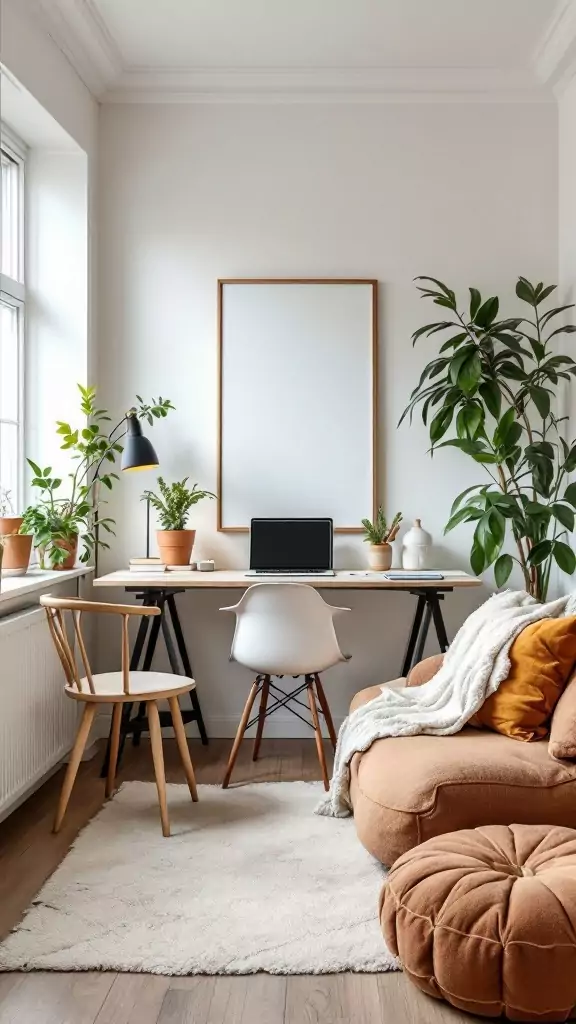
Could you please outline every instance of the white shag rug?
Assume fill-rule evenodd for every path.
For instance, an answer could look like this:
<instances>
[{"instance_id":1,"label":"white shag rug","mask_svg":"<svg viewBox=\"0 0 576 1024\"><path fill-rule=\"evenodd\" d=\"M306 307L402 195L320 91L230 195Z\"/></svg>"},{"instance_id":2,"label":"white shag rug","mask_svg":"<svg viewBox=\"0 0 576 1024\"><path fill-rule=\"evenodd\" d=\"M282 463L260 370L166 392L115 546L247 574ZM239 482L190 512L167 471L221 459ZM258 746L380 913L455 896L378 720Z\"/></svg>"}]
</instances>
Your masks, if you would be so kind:
<instances>
[{"instance_id":1,"label":"white shag rug","mask_svg":"<svg viewBox=\"0 0 576 1024\"><path fill-rule=\"evenodd\" d=\"M193 805L186 786L167 786L172 838L162 838L154 784L134 782L125 784L81 834L71 851L38 895L25 919L0 946L0 970L107 970L175 975L198 974L246 974L263 971L275 974L321 974L348 970L370 972L399 969L399 964L385 946L378 920L378 896L387 872L359 843L352 820L321 817L313 813L322 791L319 783L294 782L250 784L225 791L216 786L199 786L199 803Z\"/></svg>"}]
</instances>

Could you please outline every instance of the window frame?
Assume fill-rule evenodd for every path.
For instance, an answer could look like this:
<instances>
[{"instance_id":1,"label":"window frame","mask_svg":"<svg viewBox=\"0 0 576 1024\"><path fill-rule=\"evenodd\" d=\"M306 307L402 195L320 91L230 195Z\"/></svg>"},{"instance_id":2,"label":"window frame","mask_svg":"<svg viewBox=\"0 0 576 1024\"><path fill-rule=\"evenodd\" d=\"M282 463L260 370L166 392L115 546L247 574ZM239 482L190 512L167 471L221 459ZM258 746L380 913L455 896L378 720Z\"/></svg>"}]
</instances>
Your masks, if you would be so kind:
<instances>
[{"instance_id":1,"label":"window frame","mask_svg":"<svg viewBox=\"0 0 576 1024\"><path fill-rule=\"evenodd\" d=\"M26 187L25 171L26 167L27 147L23 142L4 122L0 122L0 148L17 167L17 268L18 280L0 271L0 299L6 304L15 308L17 312L17 420L7 419L1 421L15 425L17 432L17 483L15 492L12 496L12 502L16 513L23 508L25 485L24 463L25 457L25 374L26 274L25 230Z\"/></svg>"}]
</instances>

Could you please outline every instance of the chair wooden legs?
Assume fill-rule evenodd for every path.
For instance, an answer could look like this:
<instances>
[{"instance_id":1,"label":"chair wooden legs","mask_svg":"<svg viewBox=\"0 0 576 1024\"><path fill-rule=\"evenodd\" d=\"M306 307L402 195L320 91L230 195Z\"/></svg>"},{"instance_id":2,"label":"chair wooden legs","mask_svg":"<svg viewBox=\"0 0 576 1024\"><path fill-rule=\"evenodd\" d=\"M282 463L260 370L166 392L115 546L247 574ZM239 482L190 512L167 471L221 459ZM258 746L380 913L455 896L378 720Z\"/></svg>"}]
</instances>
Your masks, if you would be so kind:
<instances>
[{"instance_id":1,"label":"chair wooden legs","mask_svg":"<svg viewBox=\"0 0 576 1024\"><path fill-rule=\"evenodd\" d=\"M260 701L258 722L256 735L254 740L252 758L253 762L257 760L265 723L265 716L269 693L270 685L270 677L265 675L262 685L261 697Z\"/></svg>"},{"instance_id":2,"label":"chair wooden legs","mask_svg":"<svg viewBox=\"0 0 576 1024\"><path fill-rule=\"evenodd\" d=\"M318 673L315 673L315 679L316 689L320 706L324 716L332 745L334 750L336 749L337 737L327 699Z\"/></svg>"},{"instance_id":3,"label":"chair wooden legs","mask_svg":"<svg viewBox=\"0 0 576 1024\"><path fill-rule=\"evenodd\" d=\"M178 699L175 695L167 699L168 701L171 713L175 736L181 760L192 799L194 802L198 801L198 797L194 770L190 754Z\"/></svg>"},{"instance_id":4,"label":"chair wooden legs","mask_svg":"<svg viewBox=\"0 0 576 1024\"><path fill-rule=\"evenodd\" d=\"M238 728L229 759L222 785L223 790L228 787L230 779L249 718L259 687L259 683L256 679L251 688Z\"/></svg>"},{"instance_id":5,"label":"chair wooden legs","mask_svg":"<svg viewBox=\"0 0 576 1024\"><path fill-rule=\"evenodd\" d=\"M65 814L79 766L86 744L97 708L96 703L86 703L84 709L82 718L67 768L60 796L53 828L54 833L59 831Z\"/></svg>"},{"instance_id":6,"label":"chair wooden legs","mask_svg":"<svg viewBox=\"0 0 576 1024\"><path fill-rule=\"evenodd\" d=\"M117 703L113 705L112 723L110 737L110 747L108 768L105 792L106 799L111 797L114 789L119 747L121 719L122 719L122 703Z\"/></svg>"},{"instance_id":7,"label":"chair wooden legs","mask_svg":"<svg viewBox=\"0 0 576 1024\"><path fill-rule=\"evenodd\" d=\"M314 727L317 750L323 779L324 789L329 791L329 783L322 733L321 731L312 677L308 677L307 695Z\"/></svg>"},{"instance_id":8,"label":"chair wooden legs","mask_svg":"<svg viewBox=\"0 0 576 1024\"><path fill-rule=\"evenodd\" d=\"M155 774L163 837L170 837L170 829L167 805L164 763L161 729L157 702L148 700L146 705Z\"/></svg>"}]
</instances>

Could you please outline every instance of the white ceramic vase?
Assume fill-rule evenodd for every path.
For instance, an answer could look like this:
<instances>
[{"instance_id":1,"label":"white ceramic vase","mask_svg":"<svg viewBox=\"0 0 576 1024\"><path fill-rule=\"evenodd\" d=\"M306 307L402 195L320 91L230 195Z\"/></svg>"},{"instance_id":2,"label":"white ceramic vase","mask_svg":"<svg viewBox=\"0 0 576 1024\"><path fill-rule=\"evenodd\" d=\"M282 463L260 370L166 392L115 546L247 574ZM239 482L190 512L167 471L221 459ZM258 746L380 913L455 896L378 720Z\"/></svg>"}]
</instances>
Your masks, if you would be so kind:
<instances>
[{"instance_id":1,"label":"white ceramic vase","mask_svg":"<svg viewBox=\"0 0 576 1024\"><path fill-rule=\"evenodd\" d=\"M404 535L402 551L402 565L404 569L415 571L426 569L430 567L430 560L432 544L432 538L430 534L422 528L420 519L415 519L414 524L408 532Z\"/></svg>"}]
</instances>

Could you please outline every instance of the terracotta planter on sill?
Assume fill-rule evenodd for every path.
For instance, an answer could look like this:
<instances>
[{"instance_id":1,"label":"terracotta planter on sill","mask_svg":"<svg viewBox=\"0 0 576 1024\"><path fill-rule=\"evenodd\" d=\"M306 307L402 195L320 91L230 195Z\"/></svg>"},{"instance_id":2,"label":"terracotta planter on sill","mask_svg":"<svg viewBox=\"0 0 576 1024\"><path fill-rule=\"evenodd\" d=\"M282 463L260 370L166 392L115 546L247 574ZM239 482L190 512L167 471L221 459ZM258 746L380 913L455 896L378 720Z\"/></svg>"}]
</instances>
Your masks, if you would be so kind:
<instances>
[{"instance_id":1,"label":"terracotta planter on sill","mask_svg":"<svg viewBox=\"0 0 576 1024\"><path fill-rule=\"evenodd\" d=\"M0 518L0 534L4 539L2 567L2 571L6 577L24 575L28 569L33 539L31 535L20 535L18 532L23 522L22 517L11 516Z\"/></svg>"},{"instance_id":2,"label":"terracotta planter on sill","mask_svg":"<svg viewBox=\"0 0 576 1024\"><path fill-rule=\"evenodd\" d=\"M59 540L58 545L69 552L68 556L63 563L52 567L54 570L61 571L70 570L76 567L75 566L78 546L78 536L76 535L72 540L66 541L62 539Z\"/></svg>"},{"instance_id":3,"label":"terracotta planter on sill","mask_svg":"<svg viewBox=\"0 0 576 1024\"><path fill-rule=\"evenodd\" d=\"M196 530L165 531L157 530L156 535L161 561L166 565L184 566L189 564L190 562L195 539Z\"/></svg>"}]
</instances>

